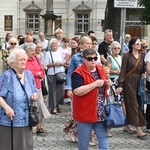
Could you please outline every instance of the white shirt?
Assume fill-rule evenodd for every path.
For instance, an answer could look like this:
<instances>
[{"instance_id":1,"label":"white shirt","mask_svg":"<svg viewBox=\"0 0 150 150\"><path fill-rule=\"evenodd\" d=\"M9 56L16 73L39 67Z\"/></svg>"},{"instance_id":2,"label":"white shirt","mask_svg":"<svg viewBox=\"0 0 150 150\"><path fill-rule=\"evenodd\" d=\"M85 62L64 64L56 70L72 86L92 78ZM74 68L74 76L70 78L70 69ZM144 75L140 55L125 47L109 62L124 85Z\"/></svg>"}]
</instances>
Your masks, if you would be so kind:
<instances>
[{"instance_id":1,"label":"white shirt","mask_svg":"<svg viewBox=\"0 0 150 150\"><path fill-rule=\"evenodd\" d=\"M146 62L144 63L150 62L150 50L145 56L144 61ZM147 74L147 79L150 83L150 74Z\"/></svg>"},{"instance_id":2,"label":"white shirt","mask_svg":"<svg viewBox=\"0 0 150 150\"><path fill-rule=\"evenodd\" d=\"M66 60L67 53L69 55L71 55L71 48L69 46L67 49L63 49L62 47L57 48L61 51L62 51L63 55L63 62L67 61Z\"/></svg>"},{"instance_id":3,"label":"white shirt","mask_svg":"<svg viewBox=\"0 0 150 150\"><path fill-rule=\"evenodd\" d=\"M45 57L45 65L47 65L51 63L60 62L63 62L63 55L62 51L58 50L54 52L52 51L51 50L52 58L51 57L51 56L49 51L46 52ZM65 71L64 66L56 66L48 68L47 74L50 75L54 75L56 73L60 72L64 72ZM55 71L54 73L54 69L55 67ZM52 61L53 58L53 62Z\"/></svg>"},{"instance_id":4,"label":"white shirt","mask_svg":"<svg viewBox=\"0 0 150 150\"><path fill-rule=\"evenodd\" d=\"M38 40L41 42L43 49L47 49L48 45L48 40L45 39L44 41Z\"/></svg>"}]
</instances>

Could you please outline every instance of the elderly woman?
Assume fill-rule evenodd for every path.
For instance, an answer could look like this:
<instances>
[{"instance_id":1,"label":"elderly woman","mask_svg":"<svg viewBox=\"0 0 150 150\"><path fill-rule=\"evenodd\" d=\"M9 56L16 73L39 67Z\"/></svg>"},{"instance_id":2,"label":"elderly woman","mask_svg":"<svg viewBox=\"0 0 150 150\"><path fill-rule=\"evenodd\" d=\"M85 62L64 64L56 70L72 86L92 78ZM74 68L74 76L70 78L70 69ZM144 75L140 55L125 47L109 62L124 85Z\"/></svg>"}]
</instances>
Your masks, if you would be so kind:
<instances>
[{"instance_id":1,"label":"elderly woman","mask_svg":"<svg viewBox=\"0 0 150 150\"><path fill-rule=\"evenodd\" d=\"M65 65L63 57L63 55L62 51L58 50L58 43L57 39L53 38L52 40L51 38L49 45L51 49L51 51L46 52L45 59L48 70L47 71L48 78L49 94L49 99L48 97L49 105L50 110L51 108L51 113L53 114L57 114L57 112L61 113L61 109L59 104L64 100L64 83L57 83L56 81L55 74L61 72L65 72L64 65Z\"/></svg>"},{"instance_id":2,"label":"elderly woman","mask_svg":"<svg viewBox=\"0 0 150 150\"><path fill-rule=\"evenodd\" d=\"M88 150L88 145L92 128L95 132L98 140L99 149L103 149L108 150L109 148L109 141L106 128L103 124L103 123L105 116L104 102L106 97L107 88L111 85L111 81L109 78L107 81L106 75L104 69L101 65L97 64L97 59L98 59L96 51L92 49L87 49L83 51L83 64L74 71L72 75L72 79L73 99L73 113L74 119L78 121L77 123L78 135L78 150Z\"/></svg>"},{"instance_id":3,"label":"elderly woman","mask_svg":"<svg viewBox=\"0 0 150 150\"><path fill-rule=\"evenodd\" d=\"M38 89L37 93L38 97L37 103L34 104L37 106L38 115L39 119L39 123L37 127L36 133L38 134L42 133L46 133L46 129L45 131L42 127L42 120L43 118L47 118L50 117L50 114L46 107L44 103L43 97L41 89L41 81L44 76L45 75L44 70L41 64L41 62L39 58L35 56L35 52L36 46L34 43L27 43L25 47L24 47L26 52L28 56L27 62L26 65L26 69L27 69L31 71L34 77L36 84L36 86Z\"/></svg>"},{"instance_id":4,"label":"elderly woman","mask_svg":"<svg viewBox=\"0 0 150 150\"><path fill-rule=\"evenodd\" d=\"M7 62L7 58L12 50L16 48L17 48L18 44L18 40L15 38L11 38L8 42L9 46L5 49L3 51L3 57L2 57L5 70L10 68L10 67Z\"/></svg>"},{"instance_id":5,"label":"elderly woman","mask_svg":"<svg viewBox=\"0 0 150 150\"><path fill-rule=\"evenodd\" d=\"M15 140L13 144L13 146L14 150L19 150L17 149L24 150L33 150L33 140L32 129L29 125L29 117L28 104L27 99L28 101L31 106L32 102L37 100L37 96L36 91L37 91L34 78L31 72L27 70L25 70L26 64L27 56L24 50L22 49L14 49L10 54L8 58L8 62L11 67L15 70L15 72L11 69L9 69L0 75L0 134L0 150L10 150L11 148L11 130L10 123L12 119L13 121L13 137ZM22 83L25 89L28 96L28 100L21 86L20 82Z\"/></svg>"}]
</instances>

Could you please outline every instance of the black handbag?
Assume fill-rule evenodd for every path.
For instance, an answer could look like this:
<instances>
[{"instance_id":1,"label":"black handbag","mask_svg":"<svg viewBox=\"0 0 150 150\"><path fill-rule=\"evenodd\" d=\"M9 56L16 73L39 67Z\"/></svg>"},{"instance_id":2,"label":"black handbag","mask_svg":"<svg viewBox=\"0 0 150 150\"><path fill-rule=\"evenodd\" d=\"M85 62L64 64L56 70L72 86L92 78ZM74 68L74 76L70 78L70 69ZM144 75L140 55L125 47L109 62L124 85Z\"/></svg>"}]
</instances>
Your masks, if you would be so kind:
<instances>
[{"instance_id":1,"label":"black handbag","mask_svg":"<svg viewBox=\"0 0 150 150\"><path fill-rule=\"evenodd\" d=\"M29 101L28 96L25 89L23 85L20 81L20 79L17 74L15 70L13 69L12 69L14 73L15 73L18 80L22 88L22 89L24 92L26 96L28 105L29 115L29 126L32 127L37 126L39 123L39 121L37 113L37 107L35 106L29 106Z\"/></svg>"},{"instance_id":2,"label":"black handbag","mask_svg":"<svg viewBox=\"0 0 150 150\"><path fill-rule=\"evenodd\" d=\"M37 126L39 124L39 120L37 114L37 107L35 106L29 106L29 126L32 127Z\"/></svg>"},{"instance_id":3,"label":"black handbag","mask_svg":"<svg viewBox=\"0 0 150 150\"><path fill-rule=\"evenodd\" d=\"M62 83L66 82L66 73L64 72L60 72L55 74L55 78L57 83Z\"/></svg>"},{"instance_id":4,"label":"black handbag","mask_svg":"<svg viewBox=\"0 0 150 150\"><path fill-rule=\"evenodd\" d=\"M42 95L45 96L49 93L48 92L45 84L45 79L44 79L42 80L41 81L41 85Z\"/></svg>"},{"instance_id":5,"label":"black handbag","mask_svg":"<svg viewBox=\"0 0 150 150\"><path fill-rule=\"evenodd\" d=\"M112 128L119 127L127 125L127 121L124 113L122 108L117 99L115 99L115 94L111 86L110 89L113 93L115 101L112 103L111 104L110 100L108 96L107 102L105 106L105 111L106 115L103 123L105 127Z\"/></svg>"}]
</instances>

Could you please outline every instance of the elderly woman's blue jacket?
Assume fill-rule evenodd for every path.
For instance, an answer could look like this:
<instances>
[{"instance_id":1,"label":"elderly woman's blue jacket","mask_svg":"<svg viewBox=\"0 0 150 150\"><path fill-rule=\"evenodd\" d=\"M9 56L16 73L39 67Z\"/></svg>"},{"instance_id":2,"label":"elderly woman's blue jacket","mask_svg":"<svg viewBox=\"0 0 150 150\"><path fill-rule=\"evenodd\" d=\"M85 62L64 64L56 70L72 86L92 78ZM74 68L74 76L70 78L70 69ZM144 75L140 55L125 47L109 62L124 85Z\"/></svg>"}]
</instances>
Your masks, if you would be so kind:
<instances>
[{"instance_id":1,"label":"elderly woman's blue jacket","mask_svg":"<svg viewBox=\"0 0 150 150\"><path fill-rule=\"evenodd\" d=\"M14 111L15 112L15 116L13 120L13 126L18 127L23 127L28 126L29 122L28 117L29 112L28 111L28 105L26 96L23 90L22 89L20 84L15 74L11 68L0 75L0 95L6 102ZM24 71L25 75L24 86L26 90L28 97L30 105L31 105L31 101L30 99L33 93L37 91L34 78L31 72L27 70ZM6 115L5 111L1 106L0 108L0 125L9 126L10 126L10 118Z\"/></svg>"}]
</instances>

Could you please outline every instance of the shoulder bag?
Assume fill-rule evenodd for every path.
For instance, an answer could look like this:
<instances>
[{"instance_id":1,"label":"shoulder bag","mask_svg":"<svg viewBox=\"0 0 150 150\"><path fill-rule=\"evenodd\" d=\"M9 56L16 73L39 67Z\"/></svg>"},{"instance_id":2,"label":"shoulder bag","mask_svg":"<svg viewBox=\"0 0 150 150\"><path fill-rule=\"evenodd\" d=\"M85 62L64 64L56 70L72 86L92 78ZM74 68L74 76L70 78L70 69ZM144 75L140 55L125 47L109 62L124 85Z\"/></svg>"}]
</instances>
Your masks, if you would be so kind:
<instances>
[{"instance_id":1,"label":"shoulder bag","mask_svg":"<svg viewBox=\"0 0 150 150\"><path fill-rule=\"evenodd\" d=\"M61 84L65 82L66 82L66 73L65 72L61 72L55 73L55 67L53 67L54 72L55 76L56 82ZM48 51L50 52L51 60L52 58L52 63L54 63L53 58L51 52L52 51Z\"/></svg>"},{"instance_id":2,"label":"shoulder bag","mask_svg":"<svg viewBox=\"0 0 150 150\"><path fill-rule=\"evenodd\" d=\"M115 93L112 87L110 87L110 92L112 92L115 100L113 101L115 102L110 102L109 96L106 102L105 109L105 111L106 115L103 123L105 127L112 128L120 127L126 125L127 123L127 121L125 115L121 106L122 105L118 103L120 102L115 98Z\"/></svg>"},{"instance_id":3,"label":"shoulder bag","mask_svg":"<svg viewBox=\"0 0 150 150\"><path fill-rule=\"evenodd\" d=\"M13 69L12 69L14 73L15 73L18 80L21 86L21 87L25 94L27 99L29 114L29 125L30 127L34 127L38 125L39 123L39 121L37 113L37 107L35 106L31 106L29 105L29 101L27 93L23 85L20 81L20 79L15 70Z\"/></svg>"}]
</instances>

